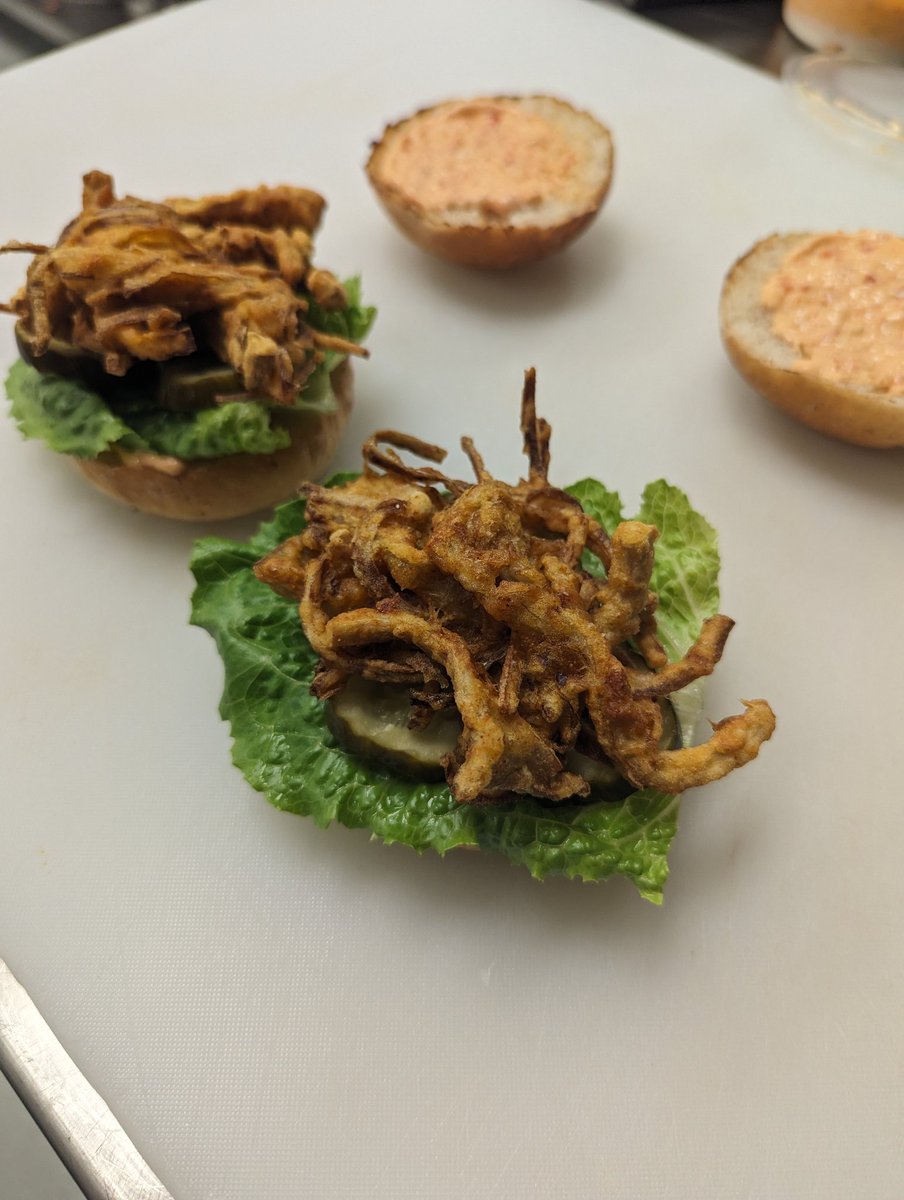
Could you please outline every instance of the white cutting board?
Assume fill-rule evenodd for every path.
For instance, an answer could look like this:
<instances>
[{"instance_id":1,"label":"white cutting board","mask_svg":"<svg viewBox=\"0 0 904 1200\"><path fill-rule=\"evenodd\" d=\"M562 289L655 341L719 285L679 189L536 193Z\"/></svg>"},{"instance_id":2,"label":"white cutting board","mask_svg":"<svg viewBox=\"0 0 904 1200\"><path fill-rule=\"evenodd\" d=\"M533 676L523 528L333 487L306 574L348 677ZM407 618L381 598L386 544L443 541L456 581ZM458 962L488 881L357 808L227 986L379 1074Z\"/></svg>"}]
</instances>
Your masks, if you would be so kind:
<instances>
[{"instance_id":1,"label":"white cutting board","mask_svg":"<svg viewBox=\"0 0 904 1200\"><path fill-rule=\"evenodd\" d=\"M719 282L735 256L773 229L900 227L904 176L895 164L839 144L795 114L778 83L589 0L459 0L455 2L219 0L190 6L0 76L0 238L50 239L76 210L82 171L110 169L123 189L150 198L285 180L315 186L330 198L317 258L341 273L359 272L380 313L338 466L355 467L359 442L375 427L394 426L452 446L468 432L503 478L521 470L517 406L523 367L538 367L540 409L553 423L553 478L564 483L595 472L634 504L645 482L663 475L684 487L721 533L724 607L739 623L708 695L713 718L736 710L739 696L766 695L778 711L779 731L753 766L686 798L662 910L626 885L539 884L490 855L424 856L273 811L230 766L228 733L216 714L222 671L210 638L187 625L193 529L135 515L92 494L60 460L0 422L3 572L0 834L0 951L177 1200L520 1200L524 1197L691 1200L895 1200L902 1195L902 750L904 453L863 451L816 436L758 402L725 363L715 323ZM513 276L470 274L425 258L390 227L371 196L361 166L383 123L447 95L549 90L592 109L614 129L616 184L597 225L565 255ZM0 259L1 294L17 286L25 260ZM2 324L0 363L14 356L9 322Z\"/></svg>"}]
</instances>

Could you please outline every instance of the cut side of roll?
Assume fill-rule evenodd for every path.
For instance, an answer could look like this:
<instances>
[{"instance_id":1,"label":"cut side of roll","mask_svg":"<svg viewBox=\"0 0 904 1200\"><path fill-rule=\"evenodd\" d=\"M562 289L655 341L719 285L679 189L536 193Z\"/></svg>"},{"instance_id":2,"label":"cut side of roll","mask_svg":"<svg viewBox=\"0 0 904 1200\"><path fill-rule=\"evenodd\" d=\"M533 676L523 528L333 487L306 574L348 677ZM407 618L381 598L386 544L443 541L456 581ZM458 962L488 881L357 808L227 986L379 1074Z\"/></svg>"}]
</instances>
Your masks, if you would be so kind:
<instances>
[{"instance_id":1,"label":"cut side of roll","mask_svg":"<svg viewBox=\"0 0 904 1200\"><path fill-rule=\"evenodd\" d=\"M186 462L143 453L127 460L113 453L94 459L70 458L80 471L95 487L121 503L150 514L184 521L212 521L229 519L267 509L292 496L303 481L321 477L333 457L353 404L353 369L347 359L332 372L331 381L337 404L337 411L327 414L302 412L283 418L292 440L289 446L269 454L239 454Z\"/></svg>"},{"instance_id":2,"label":"cut side of roll","mask_svg":"<svg viewBox=\"0 0 904 1200\"><path fill-rule=\"evenodd\" d=\"M599 211L612 181L614 154L611 132L590 114L551 96L485 96L436 104L386 128L374 146L366 166L367 176L386 212L401 231L424 250L443 259L473 267L508 268L545 257L567 245L591 223Z\"/></svg>"},{"instance_id":3,"label":"cut side of roll","mask_svg":"<svg viewBox=\"0 0 904 1200\"><path fill-rule=\"evenodd\" d=\"M802 362L802 350L774 332L772 311L763 301L763 288L783 266L788 256L818 235L810 233L775 234L761 241L733 265L724 282L720 303L720 324L723 343L734 366L754 390L793 417L817 431L861 446L883 448L904 446L904 396L896 390L873 390L870 386L826 377ZM904 343L899 350L904 363Z\"/></svg>"}]
</instances>

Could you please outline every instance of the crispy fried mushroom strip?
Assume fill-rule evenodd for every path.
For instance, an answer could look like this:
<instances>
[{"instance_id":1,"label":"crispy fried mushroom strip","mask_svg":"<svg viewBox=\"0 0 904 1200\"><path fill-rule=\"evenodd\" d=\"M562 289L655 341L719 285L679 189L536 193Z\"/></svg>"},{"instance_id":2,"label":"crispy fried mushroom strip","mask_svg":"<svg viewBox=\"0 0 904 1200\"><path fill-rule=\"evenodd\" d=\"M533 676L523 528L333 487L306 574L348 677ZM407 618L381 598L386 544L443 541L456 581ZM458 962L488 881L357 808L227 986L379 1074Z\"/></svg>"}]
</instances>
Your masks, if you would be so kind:
<instances>
[{"instance_id":1,"label":"crispy fried mushroom strip","mask_svg":"<svg viewBox=\"0 0 904 1200\"><path fill-rule=\"evenodd\" d=\"M184 219L209 227L224 224L245 224L267 229L301 229L310 234L315 232L320 222L325 206L324 198L312 190L283 185L238 190L229 194L192 199L179 197L167 199L166 204Z\"/></svg>"},{"instance_id":2,"label":"crispy fried mushroom strip","mask_svg":"<svg viewBox=\"0 0 904 1200\"><path fill-rule=\"evenodd\" d=\"M467 643L458 635L440 628L425 618L406 612L383 612L367 609L338 615L323 627L323 635L340 654L352 646L390 639L412 642L441 664L451 680L457 708L464 725L453 760L446 764L450 787L455 798L464 803L513 791L557 799L588 794L588 784L577 775L564 770L554 751L526 721L513 714L502 714L492 683L473 662Z\"/></svg>"},{"instance_id":3,"label":"crispy fried mushroom strip","mask_svg":"<svg viewBox=\"0 0 904 1200\"><path fill-rule=\"evenodd\" d=\"M82 212L66 227L54 247L10 242L4 249L33 252L25 286L9 306L31 335L33 354L40 356L54 337L103 357L106 372L122 376L136 360L161 361L193 352L200 345L238 372L248 393L269 397L276 405L293 405L300 389L329 349L348 354L366 354L357 344L307 325L309 301L296 290L306 281L316 301L329 309L346 302L340 283L329 273L311 266L311 238L325 203L315 192L283 186L236 192L227 196L153 203L132 197L116 198L111 176L93 170L83 177Z\"/></svg>"},{"instance_id":4,"label":"crispy fried mushroom strip","mask_svg":"<svg viewBox=\"0 0 904 1200\"><path fill-rule=\"evenodd\" d=\"M537 417L536 408L536 373L534 368L530 368L525 373L521 407L521 431L524 442L524 451L528 459L529 467L528 483L533 486L542 486L547 483L550 458L549 446L551 435L551 428L547 420Z\"/></svg>"},{"instance_id":5,"label":"crispy fried mushroom strip","mask_svg":"<svg viewBox=\"0 0 904 1200\"><path fill-rule=\"evenodd\" d=\"M382 430L374 433L364 444L362 451L365 467L368 471L383 470L388 476L407 482L439 486L449 490L454 495L459 495L468 488L469 484L451 479L441 471L428 467L415 467L408 464L396 453L396 449L406 450L430 462L440 463L446 458L447 450L410 435L390 430Z\"/></svg>"},{"instance_id":6,"label":"crispy fried mushroom strip","mask_svg":"<svg viewBox=\"0 0 904 1200\"><path fill-rule=\"evenodd\" d=\"M633 696L640 698L664 697L696 680L711 674L720 660L728 637L734 625L734 620L720 614L705 619L698 638L682 658L655 671L644 671L628 668L627 673Z\"/></svg>"},{"instance_id":7,"label":"crispy fried mushroom strip","mask_svg":"<svg viewBox=\"0 0 904 1200\"><path fill-rule=\"evenodd\" d=\"M436 516L427 550L440 567L481 598L481 603L494 617L505 622L520 639L544 642L551 670L564 676L563 695L582 693L601 748L636 786L679 791L713 781L752 758L774 729L774 718L764 701L749 702L744 714L720 722L709 742L693 748L662 752L657 746L662 721L655 701L633 695L625 668L612 653L607 639L573 598L544 586L543 574L527 555L527 543L510 490L496 482L476 485L453 506Z\"/></svg>"},{"instance_id":8,"label":"crispy fried mushroom strip","mask_svg":"<svg viewBox=\"0 0 904 1200\"><path fill-rule=\"evenodd\" d=\"M612 533L610 563L606 581L599 589L596 608L592 615L595 623L604 634L611 648L633 637L638 633L648 603L650 578L654 561L654 544L659 535L655 527L636 521L624 521Z\"/></svg>"}]
</instances>

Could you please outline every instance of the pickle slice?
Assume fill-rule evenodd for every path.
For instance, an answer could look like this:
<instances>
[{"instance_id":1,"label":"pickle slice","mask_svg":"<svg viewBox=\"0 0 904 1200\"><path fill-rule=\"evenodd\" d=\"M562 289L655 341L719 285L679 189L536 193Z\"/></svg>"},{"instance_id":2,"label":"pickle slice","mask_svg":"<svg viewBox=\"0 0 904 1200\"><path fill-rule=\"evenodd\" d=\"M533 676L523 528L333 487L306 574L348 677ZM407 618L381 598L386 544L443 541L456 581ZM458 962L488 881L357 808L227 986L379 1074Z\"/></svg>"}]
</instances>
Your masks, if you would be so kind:
<instances>
[{"instance_id":1,"label":"pickle slice","mask_svg":"<svg viewBox=\"0 0 904 1200\"><path fill-rule=\"evenodd\" d=\"M134 364L124 377L112 376L105 371L103 356L55 338L51 339L44 353L35 355L32 334L17 323L15 334L18 351L23 360L41 372L77 380L96 389L115 403L124 387L137 382L151 403L172 411L186 411L212 406L218 399L235 395L245 397L244 383L232 368L205 354L194 354L160 363L142 362Z\"/></svg>"},{"instance_id":2,"label":"pickle slice","mask_svg":"<svg viewBox=\"0 0 904 1200\"><path fill-rule=\"evenodd\" d=\"M572 749L566 756L565 763L568 769L582 776L590 785L591 790L590 801L603 799L609 801L624 799L636 789L619 771L611 761L593 758ZM681 736L676 713L669 700L660 700L660 707L662 714L662 731L659 742L660 749L675 749L681 746Z\"/></svg>"},{"instance_id":3,"label":"pickle slice","mask_svg":"<svg viewBox=\"0 0 904 1200\"><path fill-rule=\"evenodd\" d=\"M354 675L346 684L341 693L325 702L326 724L338 743L351 753L406 777L429 781L442 781L445 777L442 761L453 749L463 728L456 710L445 710L436 714L426 728L414 730L407 728L410 702L406 688L381 684ZM592 758L571 750L566 757L566 767L584 776L590 784L591 792L585 803L621 800L635 790L612 763ZM681 745L678 723L671 702L662 701L663 733L659 744L664 748L674 748Z\"/></svg>"},{"instance_id":4,"label":"pickle slice","mask_svg":"<svg viewBox=\"0 0 904 1200\"><path fill-rule=\"evenodd\" d=\"M42 373L51 374L92 384L99 382L105 373L102 357L60 340L51 338L44 354L35 355L32 334L17 323L15 327L15 336L18 352L24 361Z\"/></svg>"},{"instance_id":5,"label":"pickle slice","mask_svg":"<svg viewBox=\"0 0 904 1200\"><path fill-rule=\"evenodd\" d=\"M407 725L410 703L406 689L395 686L378 684L354 675L340 693L325 703L327 725L340 745L355 754L412 778L438 781L446 778L440 760L453 750L462 729L460 718L454 708L438 713L425 729L411 730Z\"/></svg>"},{"instance_id":6,"label":"pickle slice","mask_svg":"<svg viewBox=\"0 0 904 1200\"><path fill-rule=\"evenodd\" d=\"M116 407L137 396L143 405L175 412L186 412L234 401L252 400L272 408L273 400L264 394L249 395L242 379L230 366L221 362L208 352L197 352L163 362L143 361L134 363L123 377L106 373L102 356L58 339L51 339L44 354L34 354L33 335L17 323L15 333L18 350L23 360L41 372L79 381L94 389ZM329 373L311 377L301 389L293 406L277 406L283 418L306 413L327 415L339 411L330 383Z\"/></svg>"},{"instance_id":7,"label":"pickle slice","mask_svg":"<svg viewBox=\"0 0 904 1200\"><path fill-rule=\"evenodd\" d=\"M197 355L181 359L172 359L160 364L157 400L162 408L173 411L183 411L212 406L218 402L231 396L247 398L247 393L242 379L228 366L215 359Z\"/></svg>"}]
</instances>

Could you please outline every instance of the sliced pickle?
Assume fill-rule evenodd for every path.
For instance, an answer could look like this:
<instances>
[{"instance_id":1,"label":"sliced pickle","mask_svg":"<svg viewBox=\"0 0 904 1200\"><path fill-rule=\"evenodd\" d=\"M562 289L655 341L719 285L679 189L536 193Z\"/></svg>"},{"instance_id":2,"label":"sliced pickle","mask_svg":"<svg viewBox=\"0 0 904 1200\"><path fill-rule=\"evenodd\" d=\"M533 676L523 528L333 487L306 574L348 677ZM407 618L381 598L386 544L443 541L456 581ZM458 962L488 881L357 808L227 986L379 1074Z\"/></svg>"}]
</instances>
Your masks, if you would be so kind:
<instances>
[{"instance_id":1,"label":"sliced pickle","mask_svg":"<svg viewBox=\"0 0 904 1200\"><path fill-rule=\"evenodd\" d=\"M211 357L192 355L186 358L172 359L160 364L157 400L161 407L173 411L184 411L211 406L231 396L247 398L247 393L242 379L228 366Z\"/></svg>"},{"instance_id":2,"label":"sliced pickle","mask_svg":"<svg viewBox=\"0 0 904 1200\"><path fill-rule=\"evenodd\" d=\"M135 362L124 376L112 376L105 371L103 357L59 339L51 339L45 352L39 355L34 354L33 335L20 325L16 324L15 335L19 352L23 360L43 373L77 380L97 390L114 408L139 396L143 404L175 412L183 412L210 407L223 402L252 399L269 407L274 401L266 395L249 395L241 378L233 369L205 351L159 363L148 361ZM306 397L304 388L300 391L295 406L279 408L282 416L310 413L329 414L339 410L328 379L316 387L309 387L310 395Z\"/></svg>"},{"instance_id":3,"label":"sliced pickle","mask_svg":"<svg viewBox=\"0 0 904 1200\"><path fill-rule=\"evenodd\" d=\"M90 384L99 382L105 373L102 357L58 339L51 338L44 354L35 355L33 335L18 322L15 327L15 336L18 350L22 359L40 372L77 380Z\"/></svg>"},{"instance_id":4,"label":"sliced pickle","mask_svg":"<svg viewBox=\"0 0 904 1200\"><path fill-rule=\"evenodd\" d=\"M636 790L611 761L592 758L573 749L566 755L565 766L587 780L591 788L589 800L602 799L613 801L623 799ZM662 715L662 730L659 742L660 749L675 749L681 746L681 736L676 714L671 702L663 699L660 703Z\"/></svg>"},{"instance_id":5,"label":"sliced pickle","mask_svg":"<svg viewBox=\"0 0 904 1200\"><path fill-rule=\"evenodd\" d=\"M51 338L44 353L35 355L32 334L17 323L15 334L18 350L23 360L40 372L77 381L96 391L114 408L138 401L143 408L153 404L158 385L159 366L156 362L144 361L136 363L122 376L111 375L105 369L103 356L56 338Z\"/></svg>"},{"instance_id":6,"label":"sliced pickle","mask_svg":"<svg viewBox=\"0 0 904 1200\"><path fill-rule=\"evenodd\" d=\"M114 405L129 384L138 384L151 402L171 411L184 411L212 406L218 398L245 393L243 382L233 370L209 355L194 354L162 363L140 362L133 365L125 376L112 376L105 371L103 356L55 338L50 340L45 353L35 355L32 334L17 323L15 334L18 350L23 360L41 372L77 380L97 389Z\"/></svg>"},{"instance_id":7,"label":"sliced pickle","mask_svg":"<svg viewBox=\"0 0 904 1200\"><path fill-rule=\"evenodd\" d=\"M635 789L620 773L612 761L593 758L572 749L565 757L565 764L567 768L587 780L594 796L605 795L606 800L621 798Z\"/></svg>"},{"instance_id":8,"label":"sliced pickle","mask_svg":"<svg viewBox=\"0 0 904 1200\"><path fill-rule=\"evenodd\" d=\"M341 692L325 703L327 726L339 744L351 753L410 778L439 782L446 777L440 761L454 749L462 728L461 720L454 710L439 711L425 729L410 730L407 725L410 703L406 688L376 683L357 676L351 678ZM591 794L584 802L621 800L636 789L621 775L613 764L572 751L566 756L566 766L582 775L591 784ZM665 749L680 747L680 732L672 704L662 701L663 729L660 745Z\"/></svg>"},{"instance_id":9,"label":"sliced pickle","mask_svg":"<svg viewBox=\"0 0 904 1200\"><path fill-rule=\"evenodd\" d=\"M395 686L378 684L357 676L350 678L340 694L325 703L327 725L339 744L353 753L410 777L428 780L445 779L441 758L453 750L462 729L461 720L454 708L437 713L425 729L411 730L407 725L410 703L406 689Z\"/></svg>"}]
</instances>

